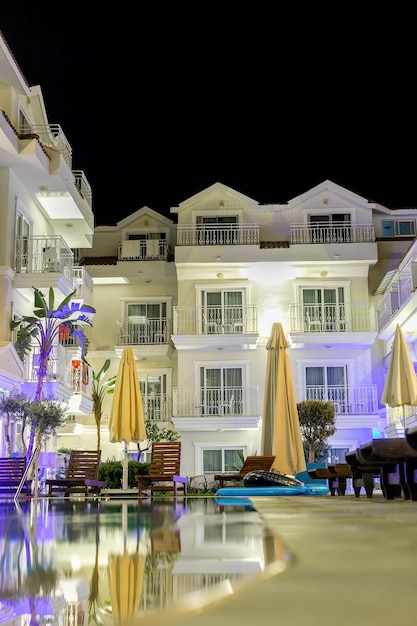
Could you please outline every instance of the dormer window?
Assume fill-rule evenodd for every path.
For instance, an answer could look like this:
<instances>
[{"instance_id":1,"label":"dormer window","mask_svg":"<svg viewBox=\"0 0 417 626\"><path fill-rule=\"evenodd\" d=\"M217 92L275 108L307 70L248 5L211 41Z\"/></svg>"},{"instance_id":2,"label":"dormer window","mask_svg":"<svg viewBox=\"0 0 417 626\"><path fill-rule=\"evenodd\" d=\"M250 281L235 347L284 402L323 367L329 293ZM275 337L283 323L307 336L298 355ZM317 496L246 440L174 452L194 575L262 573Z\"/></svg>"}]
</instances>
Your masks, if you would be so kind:
<instances>
[{"instance_id":1,"label":"dormer window","mask_svg":"<svg viewBox=\"0 0 417 626\"><path fill-rule=\"evenodd\" d=\"M331 213L327 214L309 214L310 243L329 243L331 242L344 243L352 241L351 215L348 213Z\"/></svg>"},{"instance_id":2,"label":"dormer window","mask_svg":"<svg viewBox=\"0 0 417 626\"><path fill-rule=\"evenodd\" d=\"M415 220L382 220L382 237L415 237Z\"/></svg>"}]
</instances>

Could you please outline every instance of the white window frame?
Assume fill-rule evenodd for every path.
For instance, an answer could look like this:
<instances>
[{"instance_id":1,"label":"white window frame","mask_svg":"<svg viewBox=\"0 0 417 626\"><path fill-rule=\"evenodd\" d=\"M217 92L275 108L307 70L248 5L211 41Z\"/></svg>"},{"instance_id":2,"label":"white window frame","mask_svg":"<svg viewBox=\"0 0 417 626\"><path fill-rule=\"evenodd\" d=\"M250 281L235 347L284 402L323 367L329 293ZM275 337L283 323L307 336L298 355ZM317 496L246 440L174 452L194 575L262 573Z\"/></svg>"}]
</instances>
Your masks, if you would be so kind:
<instances>
[{"instance_id":1,"label":"white window frame","mask_svg":"<svg viewBox=\"0 0 417 626\"><path fill-rule=\"evenodd\" d=\"M142 377L161 376L161 377L165 376L166 386L166 421L172 422L172 368L150 368L146 369L142 368L137 368L138 378ZM146 412L146 398L144 398L144 408ZM146 413L145 418L146 420Z\"/></svg>"},{"instance_id":2,"label":"white window frame","mask_svg":"<svg viewBox=\"0 0 417 626\"><path fill-rule=\"evenodd\" d=\"M233 450L242 449L242 453L245 458L252 454L252 443L248 442L233 441L233 442L194 442L195 455L195 459L194 459L196 471L196 475L204 475L203 466L203 451L208 450ZM210 474L214 472L206 472L206 474Z\"/></svg>"},{"instance_id":3,"label":"white window frame","mask_svg":"<svg viewBox=\"0 0 417 626\"><path fill-rule=\"evenodd\" d=\"M224 281L211 283L195 285L196 300L196 304L199 308L203 306L203 293L208 292L215 292L238 291L242 293L242 307L248 306L250 302L250 285L236 282L225 282Z\"/></svg>"},{"instance_id":4,"label":"white window frame","mask_svg":"<svg viewBox=\"0 0 417 626\"><path fill-rule=\"evenodd\" d=\"M336 208L326 206L312 209L308 209L304 215L304 223L309 226L313 220L314 223L314 216L328 216L330 225L333 223L331 219L333 215L338 214L349 215L351 220L348 220L352 226L356 225L356 210L354 207Z\"/></svg>"},{"instance_id":5,"label":"white window frame","mask_svg":"<svg viewBox=\"0 0 417 626\"><path fill-rule=\"evenodd\" d=\"M123 297L120 299L121 305L121 310L120 319L123 321L128 321L128 304L157 304L166 303L166 310L167 324L172 318L172 296L161 296L163 297L153 296L144 297Z\"/></svg>"},{"instance_id":6,"label":"white window frame","mask_svg":"<svg viewBox=\"0 0 417 626\"><path fill-rule=\"evenodd\" d=\"M298 360L297 363L298 376L299 386L298 384L297 403L305 399L306 381L306 367L320 367L324 368L329 367L345 367L347 375L347 380L345 383L347 390L352 389L356 383L355 369L356 363L355 359L350 359L336 358L332 359L326 358L318 359Z\"/></svg>"}]
</instances>

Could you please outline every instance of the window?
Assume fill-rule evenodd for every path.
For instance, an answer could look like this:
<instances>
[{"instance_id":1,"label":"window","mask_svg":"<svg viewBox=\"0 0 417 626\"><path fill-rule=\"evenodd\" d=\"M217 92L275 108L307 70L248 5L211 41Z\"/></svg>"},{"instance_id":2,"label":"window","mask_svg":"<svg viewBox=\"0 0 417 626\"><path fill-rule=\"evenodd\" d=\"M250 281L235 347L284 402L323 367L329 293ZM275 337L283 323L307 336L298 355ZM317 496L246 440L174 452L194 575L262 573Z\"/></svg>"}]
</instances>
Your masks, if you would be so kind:
<instances>
[{"instance_id":1,"label":"window","mask_svg":"<svg viewBox=\"0 0 417 626\"><path fill-rule=\"evenodd\" d=\"M323 287L309 288L301 287L301 293L303 308L303 316L306 332L323 331L346 331L345 291L345 287Z\"/></svg>"},{"instance_id":2,"label":"window","mask_svg":"<svg viewBox=\"0 0 417 626\"><path fill-rule=\"evenodd\" d=\"M143 232L132 232L126 233L126 237L121 243L121 258L125 260L133 259L134 260L147 260L154 259L159 260L166 259L168 254L168 244L166 232Z\"/></svg>"},{"instance_id":3,"label":"window","mask_svg":"<svg viewBox=\"0 0 417 626\"><path fill-rule=\"evenodd\" d=\"M202 311L202 333L208 333L223 334L239 332L243 332L243 294L242 290L236 290L208 291L201 291Z\"/></svg>"},{"instance_id":4,"label":"window","mask_svg":"<svg viewBox=\"0 0 417 626\"><path fill-rule=\"evenodd\" d=\"M212 447L202 448L202 473L213 473L238 472L242 464L243 460L247 455L247 451L246 446L229 447Z\"/></svg>"},{"instance_id":5,"label":"window","mask_svg":"<svg viewBox=\"0 0 417 626\"><path fill-rule=\"evenodd\" d=\"M309 215L309 223L311 231L311 242L314 243L339 242L348 242L352 241L351 220L351 215L348 213L331 213L327 214L317 215L313 214Z\"/></svg>"},{"instance_id":6,"label":"window","mask_svg":"<svg viewBox=\"0 0 417 626\"><path fill-rule=\"evenodd\" d=\"M307 365L305 368L305 396L306 400L331 400L336 404L335 408L338 413L348 411L348 385L347 370L346 366L340 365L327 366L323 365Z\"/></svg>"},{"instance_id":7,"label":"window","mask_svg":"<svg viewBox=\"0 0 417 626\"><path fill-rule=\"evenodd\" d=\"M166 302L156 302L152 303L127 303L127 316L128 334L131 343L136 344L144 343L148 344L163 343L167 343L167 306Z\"/></svg>"},{"instance_id":8,"label":"window","mask_svg":"<svg viewBox=\"0 0 417 626\"><path fill-rule=\"evenodd\" d=\"M153 373L139 373L139 382L145 414L145 419L157 421L168 421L167 408L167 373L151 372Z\"/></svg>"},{"instance_id":9,"label":"window","mask_svg":"<svg viewBox=\"0 0 417 626\"><path fill-rule=\"evenodd\" d=\"M30 243L31 225L20 210L18 210L16 215L15 250L15 263L16 271L20 273L25 273L29 271L30 260Z\"/></svg>"},{"instance_id":10,"label":"window","mask_svg":"<svg viewBox=\"0 0 417 626\"><path fill-rule=\"evenodd\" d=\"M238 217L229 215L215 215L211 216L197 216L196 220L197 232L197 245L227 245L241 243L239 236L240 232L238 228Z\"/></svg>"},{"instance_id":11,"label":"window","mask_svg":"<svg viewBox=\"0 0 417 626\"><path fill-rule=\"evenodd\" d=\"M237 216L223 215L225 216L218 215L214 216L198 216L196 220L197 224L218 224L222 225L233 224L237 224L238 220Z\"/></svg>"},{"instance_id":12,"label":"window","mask_svg":"<svg viewBox=\"0 0 417 626\"><path fill-rule=\"evenodd\" d=\"M415 222L411 220L382 220L382 237L398 237L415 236Z\"/></svg>"},{"instance_id":13,"label":"window","mask_svg":"<svg viewBox=\"0 0 417 626\"><path fill-rule=\"evenodd\" d=\"M200 366L200 391L201 411L203 415L229 415L242 414L244 409L243 402L243 376L242 367L230 367L226 366L222 367Z\"/></svg>"},{"instance_id":14,"label":"window","mask_svg":"<svg viewBox=\"0 0 417 626\"><path fill-rule=\"evenodd\" d=\"M327 462L330 463L344 463L346 462L345 455L349 450L348 446L344 448L330 448L328 452L328 457Z\"/></svg>"}]
</instances>

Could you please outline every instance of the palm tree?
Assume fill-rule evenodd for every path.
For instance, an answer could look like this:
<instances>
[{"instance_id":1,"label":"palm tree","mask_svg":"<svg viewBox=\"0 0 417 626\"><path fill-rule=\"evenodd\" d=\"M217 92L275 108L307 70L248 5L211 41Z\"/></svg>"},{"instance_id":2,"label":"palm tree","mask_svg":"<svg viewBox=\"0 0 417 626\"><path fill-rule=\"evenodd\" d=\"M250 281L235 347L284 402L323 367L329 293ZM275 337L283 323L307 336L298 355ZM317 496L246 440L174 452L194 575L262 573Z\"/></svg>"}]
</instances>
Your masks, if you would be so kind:
<instances>
[{"instance_id":1,"label":"palm tree","mask_svg":"<svg viewBox=\"0 0 417 626\"><path fill-rule=\"evenodd\" d=\"M78 336L81 341L82 351L84 357L85 349L83 327L87 325L92 326L92 317L95 313L95 309L90 306L71 301L76 292L74 291L62 300L55 309L55 298L53 288L49 289L48 302L39 288L34 287L34 303L35 309L32 316L24 316L11 321L10 327L12 331L17 330L17 338L15 344L16 349L22 361L35 345L39 345L39 367L37 375L37 383L34 402L39 402L42 397L43 384L47 374L48 363L52 348L56 343L61 328L66 328L70 336ZM36 432L32 426L28 450L29 457L31 456ZM23 438L25 422L22 426L22 438Z\"/></svg>"},{"instance_id":2,"label":"palm tree","mask_svg":"<svg viewBox=\"0 0 417 626\"><path fill-rule=\"evenodd\" d=\"M91 392L93 403L93 411L95 419L97 431L97 450L100 450L101 444L101 423L103 402L105 395L114 393L114 389L116 381L116 375L102 382L109 368L111 363L110 359L107 359L97 374L91 367L92 373L92 392ZM85 362L89 365L87 361Z\"/></svg>"}]
</instances>

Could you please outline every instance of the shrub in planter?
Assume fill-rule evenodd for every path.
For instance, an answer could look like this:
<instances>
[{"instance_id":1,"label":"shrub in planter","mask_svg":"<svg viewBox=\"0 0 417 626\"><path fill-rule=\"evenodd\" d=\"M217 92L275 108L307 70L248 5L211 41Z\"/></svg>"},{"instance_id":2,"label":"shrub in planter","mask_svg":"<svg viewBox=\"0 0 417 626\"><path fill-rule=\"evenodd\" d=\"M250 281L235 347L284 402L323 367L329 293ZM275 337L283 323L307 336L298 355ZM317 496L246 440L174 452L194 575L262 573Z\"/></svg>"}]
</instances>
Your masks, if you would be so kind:
<instances>
[{"instance_id":1,"label":"shrub in planter","mask_svg":"<svg viewBox=\"0 0 417 626\"><path fill-rule=\"evenodd\" d=\"M120 489L121 487L123 476L123 469L121 461L107 461L100 464L99 471L99 480L103 480L106 484L106 488L115 489ZM145 475L149 474L150 467L149 463L142 463L134 461L129 461L128 466L128 487L131 488L137 487L136 474Z\"/></svg>"}]
</instances>

